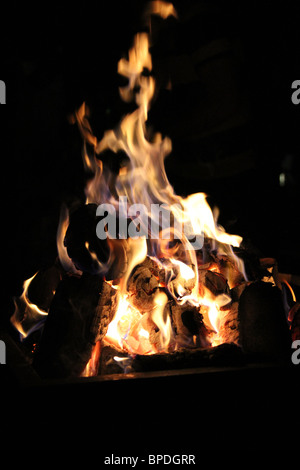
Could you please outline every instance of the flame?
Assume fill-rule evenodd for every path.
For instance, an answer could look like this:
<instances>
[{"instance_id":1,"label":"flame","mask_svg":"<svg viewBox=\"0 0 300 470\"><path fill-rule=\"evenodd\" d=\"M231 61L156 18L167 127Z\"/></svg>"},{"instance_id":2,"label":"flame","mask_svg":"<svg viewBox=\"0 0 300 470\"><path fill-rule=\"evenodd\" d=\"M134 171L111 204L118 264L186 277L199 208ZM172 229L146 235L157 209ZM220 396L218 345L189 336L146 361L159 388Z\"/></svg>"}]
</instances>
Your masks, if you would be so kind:
<instances>
[{"instance_id":1,"label":"flame","mask_svg":"<svg viewBox=\"0 0 300 470\"><path fill-rule=\"evenodd\" d=\"M154 15L158 15L165 19L169 16L174 16L175 18L179 18L178 17L177 13L172 3L161 1L155 1L155 0L150 2L149 9L150 13Z\"/></svg>"},{"instance_id":2,"label":"flame","mask_svg":"<svg viewBox=\"0 0 300 470\"><path fill-rule=\"evenodd\" d=\"M14 299L15 310L10 320L21 336L21 339L24 339L32 332L40 327L45 318L49 313L41 309L35 304L30 301L28 297L28 290L31 283L37 274L36 272L32 277L24 281L23 286L23 290L22 295L18 298Z\"/></svg>"},{"instance_id":3,"label":"flame","mask_svg":"<svg viewBox=\"0 0 300 470\"><path fill-rule=\"evenodd\" d=\"M179 266L180 273L181 277L185 280L190 280L194 278L195 276L195 272L189 266L184 263L180 261L175 259L172 259L170 260L173 265L175 265Z\"/></svg>"},{"instance_id":4,"label":"flame","mask_svg":"<svg viewBox=\"0 0 300 470\"><path fill-rule=\"evenodd\" d=\"M100 357L101 349L101 345L100 341L97 341L93 348L91 356L84 370L81 374L82 377L89 377L97 375Z\"/></svg>"},{"instance_id":5,"label":"flame","mask_svg":"<svg viewBox=\"0 0 300 470\"><path fill-rule=\"evenodd\" d=\"M204 317L204 321L215 333L214 341L217 341L219 319L222 307L229 302L229 297L225 295L214 296L209 290L199 284L198 265L196 250L201 249L204 239L212 239L216 252L227 259L227 277L230 288L237 284L237 272L240 277L245 278L243 262L235 255L233 248L239 247L242 240L241 236L228 234L217 222L218 212L212 212L204 193L196 193L183 198L176 194L167 177L164 164L164 160L172 148L171 140L156 133L151 138L146 126L150 105L155 89L155 80L152 74L152 60L150 52L150 40L147 32L135 35L132 47L128 53L128 58L122 58L118 64L118 73L128 79L128 85L119 89L120 95L125 102L134 101L137 107L132 113L125 116L116 129L106 131L99 142L94 137L88 122L84 105L78 112L76 118L85 141L93 147L95 154L91 157L84 152L84 165L95 173L86 190L89 202L110 202L118 209L121 198L127 197L128 205L142 204L146 209L150 227L158 224L159 239L147 241L143 239L123 241L129 251L129 261L119 286L119 302L116 314L108 329L106 340L121 348L134 352L140 351L141 338L149 340L149 332L143 326L142 316L131 303L127 291L127 283L133 268L147 256L153 256L159 265L169 273L167 283L161 283L180 304L204 305L207 313ZM160 350L167 350L172 336L171 321L165 310L168 298L160 289L154 299L153 308L147 313L160 330ZM114 195L109 189L110 174L104 174L100 159L102 152L108 149L116 153L120 151L125 152L129 159L114 178ZM165 18L171 15L178 17L172 3L153 1L147 11L148 16L155 14ZM168 210L173 223L169 231L159 226L156 213L153 217L152 207L154 203ZM171 246L176 236L178 242ZM151 347L150 353L155 352L155 348ZM192 238L196 236L196 246ZM149 232L149 225L144 229Z\"/></svg>"},{"instance_id":6,"label":"flame","mask_svg":"<svg viewBox=\"0 0 300 470\"><path fill-rule=\"evenodd\" d=\"M79 275L83 274L75 266L73 262L68 255L67 250L64 244L65 237L69 224L69 212L66 206L64 204L61 208L60 218L58 227L57 232L57 240L56 238L58 255L61 264L64 270L68 273L73 274Z\"/></svg>"},{"instance_id":7,"label":"flame","mask_svg":"<svg viewBox=\"0 0 300 470\"><path fill-rule=\"evenodd\" d=\"M228 304L232 300L229 296L225 294L221 294L215 297L208 289L205 289L205 293L201 299L200 304L208 308L204 316L204 320L207 326L212 328L211 341L212 346L215 346L221 343L222 341L219 336L219 328L220 320L222 313L221 308Z\"/></svg>"},{"instance_id":8,"label":"flame","mask_svg":"<svg viewBox=\"0 0 300 470\"><path fill-rule=\"evenodd\" d=\"M292 296L293 302L297 302L297 299L295 293L293 289L287 280L283 279L283 281L287 286L290 291L290 292Z\"/></svg>"},{"instance_id":9,"label":"flame","mask_svg":"<svg viewBox=\"0 0 300 470\"><path fill-rule=\"evenodd\" d=\"M201 307L204 322L211 332L209 339L214 346L222 341L218 334L222 308L231 301L227 294L214 295L203 283L199 274L199 268L215 271L221 268L230 288L246 277L242 260L234 253L234 248L238 248L243 240L240 236L228 234L218 222L218 210L212 211L208 203L206 194L199 192L183 198L176 194L166 175L164 160L172 151L172 141L159 133L151 134L147 128L148 114L155 90L155 80L152 74L152 62L149 34L144 32L136 35L127 58L122 58L118 64L118 73L128 79L128 84L119 89L121 99L127 102L133 101L136 105L134 111L124 117L115 129L106 131L99 142L94 135L88 120L89 110L84 102L74 115L83 138L83 165L89 176L85 189L86 203L112 204L117 213L121 213L121 202L126 198L129 207L140 203L146 210L147 222L142 221L144 232L150 236L114 239L107 238L112 255L109 265L115 275L110 283L117 291L117 308L104 340L118 349L124 350L131 354L150 354L169 351L177 347L167 302L171 299L181 305ZM143 262L148 255L167 275L163 281L159 279L157 290L147 311L142 313L135 307L127 289L129 278L135 267ZM69 257L63 241L70 221L67 209L63 207L57 234L57 249L61 264L67 273L81 275ZM118 174L114 174L107 169L101 160L101 155L106 149L116 153L120 151L128 155L128 161L123 163ZM171 3L152 0L146 14L148 20L152 14L166 18L170 16L178 17L176 11ZM197 251L202 250L204 241L209 241L215 254L215 263L198 262ZM93 348L91 357L82 375L89 376L95 373L100 353L100 341ZM46 314L30 303L27 297L27 280L22 297L27 317ZM24 336L23 321L16 312L12 321ZM102 265L86 241L85 246L91 256L99 265L99 273L103 274ZM169 227L165 226L163 222L169 216ZM197 345L197 338L193 335L193 344ZM155 228L158 237L151 237ZM159 207L159 211L153 211L153 207Z\"/></svg>"},{"instance_id":10,"label":"flame","mask_svg":"<svg viewBox=\"0 0 300 470\"><path fill-rule=\"evenodd\" d=\"M125 296L120 296L117 311L114 318L108 327L107 333L105 337L106 341L118 348L124 349L132 354L151 354L157 351L155 348L150 342L150 336L148 331L143 326L146 316L143 316L138 310L131 306L127 295Z\"/></svg>"},{"instance_id":11,"label":"flame","mask_svg":"<svg viewBox=\"0 0 300 470\"><path fill-rule=\"evenodd\" d=\"M168 348L172 335L171 321L169 316L165 312L165 307L168 301L168 298L166 294L160 291L154 298L154 304L155 306L151 314L152 319L159 329L160 333L160 341L162 350L168 350Z\"/></svg>"}]
</instances>

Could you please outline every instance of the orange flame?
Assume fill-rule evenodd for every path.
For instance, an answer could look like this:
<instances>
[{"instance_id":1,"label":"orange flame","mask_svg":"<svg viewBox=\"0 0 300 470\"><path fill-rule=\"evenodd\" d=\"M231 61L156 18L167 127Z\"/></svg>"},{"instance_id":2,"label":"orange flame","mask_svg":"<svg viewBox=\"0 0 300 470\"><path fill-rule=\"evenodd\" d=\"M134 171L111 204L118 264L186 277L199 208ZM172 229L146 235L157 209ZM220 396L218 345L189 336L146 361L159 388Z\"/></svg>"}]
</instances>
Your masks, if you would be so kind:
<instances>
[{"instance_id":1,"label":"orange flame","mask_svg":"<svg viewBox=\"0 0 300 470\"><path fill-rule=\"evenodd\" d=\"M78 270L75 266L73 262L68 255L67 250L64 244L64 240L69 224L69 213L67 207L63 205L61 211L59 223L57 231L57 239L56 237L58 255L60 262L62 266L66 272L78 275L82 275L82 272Z\"/></svg>"},{"instance_id":2,"label":"orange flame","mask_svg":"<svg viewBox=\"0 0 300 470\"><path fill-rule=\"evenodd\" d=\"M74 114L84 141L82 158L84 167L92 175L85 187L86 203L111 203L118 211L120 198L126 197L129 205L141 204L145 207L150 220L159 226L159 238L155 240L144 237L115 240L108 239L108 243L116 259L121 252L126 254L116 266L122 268L119 281L111 283L117 290L117 304L116 313L108 328L105 341L132 354L151 354L170 350L175 336L168 311L168 295L181 305L203 306L203 322L213 332L210 338L212 345L219 344L218 330L222 309L230 300L227 294L215 295L201 283L198 268L197 250L204 238L212 240L216 252L228 260L227 279L230 288L234 286L238 275L246 278L243 262L234 254L233 247L239 247L242 240L241 236L228 234L217 222L217 212L213 213L203 193L192 194L185 198L178 196L167 178L164 161L172 148L171 140L156 133L151 139L146 125L151 101L155 91L155 80L152 74L152 62L149 35L145 33L136 34L127 58L122 58L118 64L118 73L128 79L128 85L119 89L120 95L125 102L134 101L137 109L124 117L116 129L106 131L100 141L94 136L88 120L88 108L84 105ZM143 314L134 306L127 290L128 280L134 268L143 262L147 255L154 258L159 267L167 274L165 281L159 280L152 304ZM69 257L64 244L64 239L69 223L69 212L63 208L57 235L57 248L60 262L67 273L81 275ZM100 160L101 153L108 149L113 152L124 151L130 159L114 177L114 191L111 191L112 176ZM176 11L170 2L152 1L147 11L148 19L152 13L166 19L170 15L177 17ZM169 210L172 221L169 231L161 227L153 215L151 207L156 204ZM21 302L25 303L25 312L28 319L45 314L27 299L28 279L25 284ZM89 376L95 373L100 353L100 341L93 348L92 356L82 375ZM17 308L12 321L25 337L24 322ZM93 259L98 260L86 241L86 247ZM153 326L158 339L153 340ZM192 237L197 238L196 250ZM217 265L206 267L213 271ZM93 153L87 150L89 145Z\"/></svg>"},{"instance_id":3,"label":"orange flame","mask_svg":"<svg viewBox=\"0 0 300 470\"><path fill-rule=\"evenodd\" d=\"M101 141L96 144L91 135L91 128L85 124L85 138L94 145L96 154L100 154L107 148L114 152L124 151L131 161L119 173L116 179L115 189L118 196L126 196L129 204L144 204L151 219L151 204L158 203L168 208L174 219L174 229L169 232L171 242L172 235L180 233L180 242L184 250L184 256L179 255L178 246L171 249L168 245L168 240L160 239L154 243L150 241L150 249L159 264L171 274L167 286L169 291L181 304L188 302L194 305L206 306L207 314L203 321L218 334L218 319L221 307L228 303L229 299L227 295L214 296L207 288L200 289L197 268L197 257L189 238L180 228L188 226L193 235L203 234L214 241L219 254L225 256L230 262L233 269L228 269L228 280L230 288L234 285L236 271L245 277L243 262L235 255L232 247L239 247L242 240L241 236L228 234L217 222L217 213L213 214L206 200L206 195L202 193L193 194L185 198L176 195L168 180L165 170L164 159L171 151L172 145L170 139L157 134L149 141L146 125L149 107L155 90L155 81L152 75L152 60L149 48L149 34L141 33L135 36L133 45L128 54L128 59L122 58L118 65L118 72L128 79L128 85L119 89L121 98L126 102L134 100L138 107L132 113L124 117L117 129L106 131ZM119 307L116 315L109 327L106 339L113 341L120 347L127 347L130 342L132 350L137 351L138 347L130 337L129 333L134 325L140 324L141 331L145 331L141 324L141 316L131 304L126 292L127 281L133 268L138 262L135 255L133 263L129 263L125 276L121 281ZM149 313L159 329L162 350L166 350L172 336L171 319L163 311L168 298L160 291L154 299L153 309ZM151 4L147 14L157 14L165 18L170 15L177 16L172 3L154 1ZM103 191L103 181L94 185L98 188L98 194L93 200L107 202L108 198L117 206L118 202L106 189ZM168 254L167 262L158 257L159 253ZM192 280L192 285L188 290L185 286ZM85 117L81 114L81 123L85 123ZM142 74L146 68L149 74ZM143 252L142 259L148 254ZM95 182L99 175L95 174Z\"/></svg>"}]
</instances>

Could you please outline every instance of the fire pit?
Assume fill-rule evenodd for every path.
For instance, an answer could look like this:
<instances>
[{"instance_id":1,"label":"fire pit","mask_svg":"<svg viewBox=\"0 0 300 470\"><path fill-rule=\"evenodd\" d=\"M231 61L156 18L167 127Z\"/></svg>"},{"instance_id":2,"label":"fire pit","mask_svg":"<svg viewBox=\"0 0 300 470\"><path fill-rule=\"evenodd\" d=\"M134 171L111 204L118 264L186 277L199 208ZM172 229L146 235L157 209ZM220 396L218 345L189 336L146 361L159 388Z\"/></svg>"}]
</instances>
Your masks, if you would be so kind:
<instances>
[{"instance_id":1,"label":"fire pit","mask_svg":"<svg viewBox=\"0 0 300 470\"><path fill-rule=\"evenodd\" d=\"M37 421L38 408L46 395L47 406L56 395L66 401L70 395L80 396L79 412L85 413L87 402L97 403L99 390L106 429L102 444L108 449L120 411L125 405L119 397L130 397L130 407L135 407L125 425L130 434L123 438L124 447L130 444L135 429L140 427L139 410L146 409L143 400L149 387L160 390L168 397L167 401L154 398L150 405L163 423L164 405L173 409L167 427L182 429L172 444L183 444L182 432L186 418L185 407L198 420L207 402L211 408L211 422L235 423L241 423L236 414L245 404L245 396L254 392L253 384L262 383L265 388L257 402L248 404L244 423L251 424L251 413L258 410L270 422L274 422L275 401L271 391L283 382L293 380L296 372L291 360L292 342L299 339L300 309L293 288L300 285L299 277L279 272L276 259L261 257L237 235L229 234L218 222L219 210L211 208L204 193L194 193L184 197L177 194L167 178L164 160L172 151L172 140L148 129L148 113L156 91L155 74L152 70L150 27L147 31L136 35L127 57L119 60L118 73L128 81L120 90L122 101L135 104L114 130L106 131L100 140L94 135L89 119L89 108L83 103L70 120L77 124L83 139L83 161L86 172L85 202L62 207L57 234L57 256L49 267L41 269L24 283L23 295L14 299L15 309L10 321L22 340L17 344L8 333L4 338L12 382L20 387ZM163 2L152 2L145 16L147 23L153 15L178 17L173 5ZM187 433L190 445L198 442L199 437L190 428ZM286 408L282 403L277 411L276 420L283 419ZM251 449L260 440L261 429L252 442L246 441ZM233 442L241 444L241 436L231 429ZM174 398L174 390L183 389L181 400ZM156 435L161 436L166 424L161 424ZM118 161L115 169L109 165L110 160ZM153 430L147 429L143 432L149 438ZM264 406L269 398L271 406L265 411ZM51 422L51 405L46 418ZM231 439L223 437L226 448ZM201 404L197 395L196 390L201 390ZM210 425L205 439L213 432ZM108 405L110 417L103 411Z\"/></svg>"},{"instance_id":2,"label":"fire pit","mask_svg":"<svg viewBox=\"0 0 300 470\"><path fill-rule=\"evenodd\" d=\"M28 338L34 368L42 378L75 377L158 370L173 370L194 367L240 364L259 357L263 360L284 360L290 357L291 338L297 339L299 318L296 300L287 275L278 273L275 259L260 259L243 245L241 236L228 234L218 223L218 210L211 210L203 192L183 197L177 195L167 178L163 161L173 148L170 139L158 133L151 135L147 127L148 112L155 90L148 33L138 33L126 59L119 60L118 71L129 83L120 89L121 98L126 102L134 101L137 107L124 117L117 128L106 132L100 142L94 135L88 120L88 111L83 104L73 117L83 136L83 163L88 174L85 205L62 209L57 238L58 257L51 267L40 272L25 282L23 295L14 301L16 308L11 320L23 339ZM152 14L164 17L178 16L173 5L155 1L147 12L149 21ZM105 152L117 155L119 162L118 172L112 172L102 159Z\"/></svg>"}]
</instances>

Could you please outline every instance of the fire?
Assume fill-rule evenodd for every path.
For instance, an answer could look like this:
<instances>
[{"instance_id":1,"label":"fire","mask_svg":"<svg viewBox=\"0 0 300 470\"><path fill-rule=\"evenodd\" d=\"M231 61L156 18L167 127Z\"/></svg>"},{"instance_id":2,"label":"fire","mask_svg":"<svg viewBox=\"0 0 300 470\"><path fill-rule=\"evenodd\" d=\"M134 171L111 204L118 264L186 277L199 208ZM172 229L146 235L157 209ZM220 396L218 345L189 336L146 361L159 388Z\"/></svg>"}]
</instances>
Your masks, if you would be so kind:
<instances>
[{"instance_id":1,"label":"fire","mask_svg":"<svg viewBox=\"0 0 300 470\"><path fill-rule=\"evenodd\" d=\"M145 318L138 310L131 306L127 296L121 296L118 304L118 308L114 318L109 325L105 339L109 343L120 349L124 349L132 354L148 354L155 353L156 350L149 341L149 333L143 326Z\"/></svg>"},{"instance_id":2,"label":"fire","mask_svg":"<svg viewBox=\"0 0 300 470\"><path fill-rule=\"evenodd\" d=\"M149 33L136 34L127 58L122 58L118 64L118 73L128 79L128 85L119 89L121 98L126 102L134 101L137 109L124 117L116 129L106 131L100 141L94 136L88 120L88 110L84 103L74 115L83 138L83 166L92 175L85 187L86 204L111 204L117 212L121 212L120 201L126 199L129 207L136 205L145 207L147 219L135 218L148 236L114 239L107 233L107 242L112 255L107 266L102 265L86 241L85 246L94 261L99 263L99 272L104 275L116 259L122 259L122 275L116 275L114 280L109 281L117 291L117 306L115 315L108 327L104 342L131 354L151 354L173 350L178 347L168 308L170 302L189 308L197 307L209 332L208 338L212 346L223 341L219 334L219 324L223 309L231 300L227 293L214 293L204 285L203 276L200 271L213 273L220 270L230 289L246 278L243 262L235 255L234 249L240 246L242 240L241 236L228 234L217 222L217 212L212 212L204 193L192 194L185 198L176 194L166 175L164 160L172 151L172 141L158 133L151 136L147 128L148 111L155 92L155 80L152 74L152 63ZM144 312L137 308L128 290L128 283L133 272L148 257L154 260L156 268L164 273L164 279L152 277L154 286L145 293L151 301ZM81 275L69 257L64 242L69 222L68 212L63 210L58 230L57 241L58 254L61 264L67 273ZM123 164L117 175L113 175L102 165L101 154L107 149L115 153L122 151L129 157L129 161ZM147 15L155 14L165 18L177 15L172 3L153 1ZM152 210L155 204L168 213L172 224L169 229L162 226ZM98 341L83 375L92 375L95 371L101 347ZM21 302L26 302L26 314L33 317L47 315L30 303L26 297L28 287L27 280ZM215 255L215 262L207 265L203 255L201 260L198 255L207 241ZM14 323L25 336L21 323L15 313ZM149 232L149 227L156 228L159 235L155 240ZM193 336L193 347L196 343L196 332ZM94 150L87 152L87 144ZM162 209L159 216L163 219L164 213Z\"/></svg>"},{"instance_id":3,"label":"fire","mask_svg":"<svg viewBox=\"0 0 300 470\"><path fill-rule=\"evenodd\" d=\"M64 245L64 240L69 224L69 213L67 207L63 205L61 211L59 223L57 231L57 235L56 239L58 256L61 264L65 271L69 273L80 275L83 273L77 269L72 261L68 255L66 247Z\"/></svg>"},{"instance_id":4,"label":"fire","mask_svg":"<svg viewBox=\"0 0 300 470\"><path fill-rule=\"evenodd\" d=\"M38 328L48 314L49 313L41 309L35 304L31 302L28 297L28 293L29 287L31 283L37 274L37 273L30 278L24 281L23 288L23 293L18 299L14 299L15 309L13 316L11 318L11 322L14 326L19 332L23 340L31 333Z\"/></svg>"},{"instance_id":5,"label":"fire","mask_svg":"<svg viewBox=\"0 0 300 470\"><path fill-rule=\"evenodd\" d=\"M107 148L115 152L122 149L130 157L130 164L121 170L116 181L116 189L119 197L126 197L131 204L142 203L147 207L149 215L152 202L157 200L169 208L175 220L174 233L179 231L178 227L188 227L187 233L181 233L181 243L184 248L184 256L180 259L176 254L178 247L172 250L168 246L170 241L161 239L149 248L156 260L170 275L169 283L159 285L167 286L168 290L180 304L187 303L204 306L206 324L213 330L212 335L216 335L211 343L218 343L218 321L222 307L230 301L227 295L214 296L206 287L200 293L196 253L186 235L189 231L193 235L202 234L213 241L220 253L229 259L233 270L244 275L243 263L234 253L232 247L238 247L243 239L238 236L229 234L216 222L217 214L213 214L206 200L206 195L202 193L193 194L184 199L176 195L167 178L164 166L164 159L171 150L171 141L157 133L150 142L147 138L147 130L146 125L150 103L155 89L155 81L151 75L143 75L144 69L152 71L152 61L149 49L149 37L145 32L135 37L133 46L128 55L128 59L122 58L118 65L118 72L128 78L128 85L120 90L121 97L125 102L135 100L137 108L132 114L125 116L116 130L107 131L101 141L95 145L95 152L100 155ZM143 328L143 316L131 305L129 296L126 292L126 283L132 270L138 263L136 259L128 268L126 274L121 281L121 289L118 309L114 319L109 326L106 337L107 341L136 354L140 351L141 338L149 339L149 332ZM154 298L152 309L148 313L159 330L159 341L147 350L147 354L159 351L167 351L173 335L170 318L165 308L169 297L160 289ZM163 17L168 14L174 14L173 6L164 2L153 2L154 12L159 15L163 8ZM159 253L168 253L173 255L166 260L159 257ZM233 285L233 274L229 272L230 285ZM148 253L143 253L142 258Z\"/></svg>"},{"instance_id":6,"label":"fire","mask_svg":"<svg viewBox=\"0 0 300 470\"><path fill-rule=\"evenodd\" d=\"M152 319L155 323L159 329L160 333L160 341L162 350L167 350L172 336L172 331L170 319L169 315L165 315L165 307L168 301L167 295L164 293L159 293L155 296L154 303L155 307L154 308L151 315Z\"/></svg>"},{"instance_id":7,"label":"fire","mask_svg":"<svg viewBox=\"0 0 300 470\"><path fill-rule=\"evenodd\" d=\"M88 362L84 370L81 374L82 377L87 377L94 376L97 374L99 363L101 351L101 344L99 340L94 346L92 352L91 357Z\"/></svg>"},{"instance_id":8,"label":"fire","mask_svg":"<svg viewBox=\"0 0 300 470\"><path fill-rule=\"evenodd\" d=\"M177 18L177 13L174 7L171 3L157 0L159 1L154 1L150 2L150 13L158 15L165 19L169 16L173 16Z\"/></svg>"}]
</instances>

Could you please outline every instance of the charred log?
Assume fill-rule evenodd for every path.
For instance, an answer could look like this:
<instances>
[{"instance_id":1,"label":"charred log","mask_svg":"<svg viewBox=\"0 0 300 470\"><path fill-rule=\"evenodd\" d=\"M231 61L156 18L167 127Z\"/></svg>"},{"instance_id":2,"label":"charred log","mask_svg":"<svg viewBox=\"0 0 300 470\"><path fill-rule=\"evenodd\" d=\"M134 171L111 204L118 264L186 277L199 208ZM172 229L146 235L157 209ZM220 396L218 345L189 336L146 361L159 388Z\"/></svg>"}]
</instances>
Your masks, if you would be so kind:
<instances>
[{"instance_id":1,"label":"charred log","mask_svg":"<svg viewBox=\"0 0 300 470\"><path fill-rule=\"evenodd\" d=\"M49 310L54 294L60 281L62 277L62 271L58 263L53 264L55 265L39 270L38 272L30 284L28 291L28 297L32 303L37 305L41 309L45 311Z\"/></svg>"},{"instance_id":2,"label":"charred log","mask_svg":"<svg viewBox=\"0 0 300 470\"><path fill-rule=\"evenodd\" d=\"M227 282L225 278L222 274L208 270L207 269L205 276L205 285L214 295L215 296L222 294L228 293L229 291L229 287Z\"/></svg>"},{"instance_id":3,"label":"charred log","mask_svg":"<svg viewBox=\"0 0 300 470\"><path fill-rule=\"evenodd\" d=\"M166 354L156 354L145 356L138 355L133 359L131 367L135 371L173 370L191 368L211 366L238 366L244 364L246 360L241 350L237 345L231 344L224 344L211 348L185 349Z\"/></svg>"},{"instance_id":4,"label":"charred log","mask_svg":"<svg viewBox=\"0 0 300 470\"><path fill-rule=\"evenodd\" d=\"M101 341L104 337L106 335L109 324L112 320L115 314L117 307L118 299L118 295L117 291L110 286L107 282L103 282L102 285L101 290L97 307L95 311L90 329L91 339L95 338L95 341Z\"/></svg>"},{"instance_id":5,"label":"charred log","mask_svg":"<svg viewBox=\"0 0 300 470\"><path fill-rule=\"evenodd\" d=\"M231 298L231 302L227 305L221 308L221 313L219 317L219 324L218 326L219 330L218 334L221 339L223 343L234 343L240 346L240 330L238 309L239 307L239 300L242 293L247 285L247 283L243 283L229 290L229 294Z\"/></svg>"},{"instance_id":6,"label":"charred log","mask_svg":"<svg viewBox=\"0 0 300 470\"><path fill-rule=\"evenodd\" d=\"M130 368L130 365L132 361L128 353L121 350L114 346L105 343L104 340L102 347L99 368L98 375L102 375L113 374L117 373L128 372Z\"/></svg>"},{"instance_id":7,"label":"charred log","mask_svg":"<svg viewBox=\"0 0 300 470\"><path fill-rule=\"evenodd\" d=\"M147 355L138 355L132 357L114 347L106 345L103 348L103 354L101 358L101 365L99 369L99 375L134 372L142 372L171 370L186 369L202 367L227 367L240 366L246 364L246 357L238 346L233 344L224 344L211 348L182 349L169 353L162 353Z\"/></svg>"},{"instance_id":8,"label":"charred log","mask_svg":"<svg viewBox=\"0 0 300 470\"><path fill-rule=\"evenodd\" d=\"M97 274L99 271L99 263L105 263L108 261L110 251L107 240L100 240L96 234L96 226L99 219L96 215L97 204L88 204L80 207L71 214L70 221L66 234L64 242L69 256L78 270L92 274Z\"/></svg>"},{"instance_id":9,"label":"charred log","mask_svg":"<svg viewBox=\"0 0 300 470\"><path fill-rule=\"evenodd\" d=\"M164 271L159 268L158 264L154 262L150 257L146 257L144 262L135 267L129 279L127 286L131 304L142 313L144 313L152 309L154 305L154 299L158 289L160 288L161 283L165 281Z\"/></svg>"},{"instance_id":10,"label":"charred log","mask_svg":"<svg viewBox=\"0 0 300 470\"><path fill-rule=\"evenodd\" d=\"M267 358L276 359L283 358L290 354L291 338L285 316L280 290L269 283L259 282L248 285L244 290L240 298L239 307L240 343L243 349L246 353L265 356Z\"/></svg>"},{"instance_id":11,"label":"charred log","mask_svg":"<svg viewBox=\"0 0 300 470\"><path fill-rule=\"evenodd\" d=\"M175 341L177 345L193 347L202 346L202 341L205 337L207 332L203 322L203 317L200 312L200 308L187 303L181 305L172 300L168 305L170 318L171 318L172 329L175 335Z\"/></svg>"},{"instance_id":12,"label":"charred log","mask_svg":"<svg viewBox=\"0 0 300 470\"><path fill-rule=\"evenodd\" d=\"M93 346L97 340L105 335L108 325L114 314L113 301L116 291L109 286L101 277L84 273L80 278L69 276L65 276L59 285L52 302L41 339L34 357L33 364L38 373L43 377L60 377L77 376L81 374L90 357Z\"/></svg>"}]
</instances>

